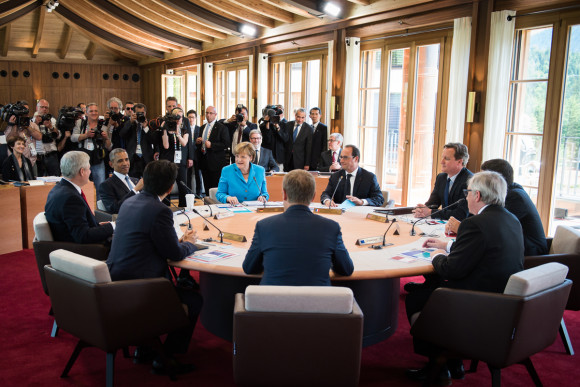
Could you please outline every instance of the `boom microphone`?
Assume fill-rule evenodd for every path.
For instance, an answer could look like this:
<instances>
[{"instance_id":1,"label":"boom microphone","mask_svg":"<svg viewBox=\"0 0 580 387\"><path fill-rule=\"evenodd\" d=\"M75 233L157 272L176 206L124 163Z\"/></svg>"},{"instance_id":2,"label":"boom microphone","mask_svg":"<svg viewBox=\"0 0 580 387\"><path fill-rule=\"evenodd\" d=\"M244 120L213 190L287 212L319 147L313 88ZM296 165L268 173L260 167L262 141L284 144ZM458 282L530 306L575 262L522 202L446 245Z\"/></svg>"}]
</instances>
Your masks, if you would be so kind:
<instances>
[{"instance_id":1,"label":"boom microphone","mask_svg":"<svg viewBox=\"0 0 580 387\"><path fill-rule=\"evenodd\" d=\"M411 237L416 235L414 228L417 223L435 214L439 213L456 205L466 200L465 198L462 198L457 201L437 211L433 212L429 215L420 218L416 221L413 223L412 228L410 233Z\"/></svg>"}]
</instances>

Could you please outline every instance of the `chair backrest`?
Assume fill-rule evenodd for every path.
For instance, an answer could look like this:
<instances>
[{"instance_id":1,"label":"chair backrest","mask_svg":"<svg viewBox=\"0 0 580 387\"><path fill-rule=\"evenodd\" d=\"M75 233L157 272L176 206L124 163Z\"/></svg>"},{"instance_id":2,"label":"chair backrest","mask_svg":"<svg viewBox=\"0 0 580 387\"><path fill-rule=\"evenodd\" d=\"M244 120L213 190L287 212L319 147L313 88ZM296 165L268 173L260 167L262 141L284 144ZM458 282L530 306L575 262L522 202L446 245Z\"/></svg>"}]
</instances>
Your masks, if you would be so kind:
<instances>
[{"instance_id":1,"label":"chair backrest","mask_svg":"<svg viewBox=\"0 0 580 387\"><path fill-rule=\"evenodd\" d=\"M66 250L60 249L50 253L50 261L53 268L57 270L91 283L98 284L111 282L111 279L107 264L105 262L97 260L78 254Z\"/></svg>"},{"instance_id":2,"label":"chair backrest","mask_svg":"<svg viewBox=\"0 0 580 387\"><path fill-rule=\"evenodd\" d=\"M47 220L44 212L39 212L35 217L33 221L33 226L35 233L35 241L54 241L50 226Z\"/></svg>"},{"instance_id":3,"label":"chair backrest","mask_svg":"<svg viewBox=\"0 0 580 387\"><path fill-rule=\"evenodd\" d=\"M565 281L568 271L568 267L559 263L552 262L515 273L510 277L503 293L507 295L513 295L525 297L535 294L560 284Z\"/></svg>"},{"instance_id":4,"label":"chair backrest","mask_svg":"<svg viewBox=\"0 0 580 387\"><path fill-rule=\"evenodd\" d=\"M387 207L387 206L389 202L389 191L383 190L381 191L384 198L383 207Z\"/></svg>"},{"instance_id":5,"label":"chair backrest","mask_svg":"<svg viewBox=\"0 0 580 387\"><path fill-rule=\"evenodd\" d=\"M558 225L550 248L550 254L580 254L580 230L564 225Z\"/></svg>"},{"instance_id":6,"label":"chair backrest","mask_svg":"<svg viewBox=\"0 0 580 387\"><path fill-rule=\"evenodd\" d=\"M309 313L323 313L348 314L352 312L354 299L352 290L346 287L306 286L261 286L251 285L246 288L245 297L245 306L247 311L266 312Z\"/></svg>"},{"instance_id":7,"label":"chair backrest","mask_svg":"<svg viewBox=\"0 0 580 387\"><path fill-rule=\"evenodd\" d=\"M216 201L217 203L217 196L216 198L217 191L217 187L214 187L209 189L209 195L211 199Z\"/></svg>"}]
</instances>

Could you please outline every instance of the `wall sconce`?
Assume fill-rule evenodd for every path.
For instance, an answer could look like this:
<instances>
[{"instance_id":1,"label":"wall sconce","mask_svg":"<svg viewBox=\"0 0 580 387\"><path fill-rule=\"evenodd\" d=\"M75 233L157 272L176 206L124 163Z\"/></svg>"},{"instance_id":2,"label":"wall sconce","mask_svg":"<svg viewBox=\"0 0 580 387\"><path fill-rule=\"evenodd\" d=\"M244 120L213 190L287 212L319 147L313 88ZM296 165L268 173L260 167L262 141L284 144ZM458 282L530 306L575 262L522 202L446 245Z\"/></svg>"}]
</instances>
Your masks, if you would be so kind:
<instances>
[{"instance_id":1,"label":"wall sconce","mask_svg":"<svg viewBox=\"0 0 580 387\"><path fill-rule=\"evenodd\" d=\"M480 93L472 91L473 92L468 92L467 106L466 113L466 122L471 123L478 122L479 120L480 100L479 102L480 97Z\"/></svg>"}]
</instances>

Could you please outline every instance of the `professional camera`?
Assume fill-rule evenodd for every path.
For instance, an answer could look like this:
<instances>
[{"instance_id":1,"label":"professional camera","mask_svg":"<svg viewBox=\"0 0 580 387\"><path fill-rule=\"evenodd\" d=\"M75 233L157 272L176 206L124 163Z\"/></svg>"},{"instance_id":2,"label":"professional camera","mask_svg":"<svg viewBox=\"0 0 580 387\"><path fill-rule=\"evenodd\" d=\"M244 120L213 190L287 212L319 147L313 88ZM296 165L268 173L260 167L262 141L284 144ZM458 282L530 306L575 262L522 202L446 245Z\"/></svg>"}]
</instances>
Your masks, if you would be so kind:
<instances>
[{"instance_id":1,"label":"professional camera","mask_svg":"<svg viewBox=\"0 0 580 387\"><path fill-rule=\"evenodd\" d=\"M283 114L283 110L281 109L276 105L268 105L262 110L262 114L263 118L262 117L261 121L264 121L264 117L268 116L269 117L268 121L273 124L279 124L281 119L281 115Z\"/></svg>"},{"instance_id":2,"label":"professional camera","mask_svg":"<svg viewBox=\"0 0 580 387\"><path fill-rule=\"evenodd\" d=\"M177 124L181 117L179 115L168 113L163 118L164 123L165 121L165 125L164 127L168 132L172 132L176 131L177 127Z\"/></svg>"},{"instance_id":3,"label":"professional camera","mask_svg":"<svg viewBox=\"0 0 580 387\"><path fill-rule=\"evenodd\" d=\"M30 118L25 116L29 114L29 109L24 105L20 102L16 102L15 104L10 104L2 106L0 110L0 118L7 123L12 116L17 116L16 125L25 127L30 125Z\"/></svg>"},{"instance_id":4,"label":"professional camera","mask_svg":"<svg viewBox=\"0 0 580 387\"><path fill-rule=\"evenodd\" d=\"M146 121L146 117L145 112L136 112L136 118L137 122L142 123L144 123Z\"/></svg>"},{"instance_id":5,"label":"professional camera","mask_svg":"<svg viewBox=\"0 0 580 387\"><path fill-rule=\"evenodd\" d=\"M240 123L244 121L243 109L245 109L247 112L247 108L242 104L238 104L235 111L236 113L235 115L237 124L238 123Z\"/></svg>"},{"instance_id":6,"label":"professional camera","mask_svg":"<svg viewBox=\"0 0 580 387\"><path fill-rule=\"evenodd\" d=\"M110 120L114 121L118 123L122 123L121 122L124 116L121 112L117 113L107 112L107 113L109 116Z\"/></svg>"},{"instance_id":7,"label":"professional camera","mask_svg":"<svg viewBox=\"0 0 580 387\"><path fill-rule=\"evenodd\" d=\"M75 125L77 119L79 119L83 115L82 109L73 107L74 106L70 106L64 105L59 111L59 115L57 119L57 125L59 129L67 131L72 131Z\"/></svg>"},{"instance_id":8,"label":"professional camera","mask_svg":"<svg viewBox=\"0 0 580 387\"><path fill-rule=\"evenodd\" d=\"M53 116L49 113L48 113L42 116L42 122L47 121L51 121L52 117Z\"/></svg>"}]
</instances>

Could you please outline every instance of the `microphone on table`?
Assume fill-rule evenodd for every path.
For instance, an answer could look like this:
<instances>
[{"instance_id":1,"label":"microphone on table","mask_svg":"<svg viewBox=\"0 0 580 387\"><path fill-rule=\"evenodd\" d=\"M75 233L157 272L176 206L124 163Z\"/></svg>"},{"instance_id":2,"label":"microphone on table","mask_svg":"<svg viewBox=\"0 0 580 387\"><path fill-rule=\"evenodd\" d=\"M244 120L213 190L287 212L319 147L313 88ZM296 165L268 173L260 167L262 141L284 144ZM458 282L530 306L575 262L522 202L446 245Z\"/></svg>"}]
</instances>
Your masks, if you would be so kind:
<instances>
[{"instance_id":1,"label":"microphone on table","mask_svg":"<svg viewBox=\"0 0 580 387\"><path fill-rule=\"evenodd\" d=\"M192 227L191 222L189 217L186 213L185 209L183 208L181 208L172 203L170 199L169 201L170 205L178 209L184 215L185 215L188 220L188 230L192 230Z\"/></svg>"},{"instance_id":2,"label":"microphone on table","mask_svg":"<svg viewBox=\"0 0 580 387\"><path fill-rule=\"evenodd\" d=\"M260 186L258 185L256 177L254 175L253 179L259 191L259 195L258 199L261 196L263 196L262 193ZM266 206L266 200L263 204L264 209ZM265 200L265 197L264 198Z\"/></svg>"},{"instance_id":3,"label":"microphone on table","mask_svg":"<svg viewBox=\"0 0 580 387\"><path fill-rule=\"evenodd\" d=\"M397 220L394 216L389 226L385 232L383 236L383 238L382 245L372 245L371 248L376 249L381 249L386 246L386 236L388 232L392 226ZM390 245L392 245L391 243Z\"/></svg>"},{"instance_id":4,"label":"microphone on table","mask_svg":"<svg viewBox=\"0 0 580 387\"><path fill-rule=\"evenodd\" d=\"M328 206L330 210L330 208L333 201L333 199L338 188L340 184L340 183L344 177L344 176L341 175L339 180L331 197ZM346 175L346 171L344 169L345 173Z\"/></svg>"},{"instance_id":5,"label":"microphone on table","mask_svg":"<svg viewBox=\"0 0 580 387\"><path fill-rule=\"evenodd\" d=\"M218 235L220 238L219 244L220 243L224 244L223 239L223 232L214 224L206 217L199 212L194 208L193 207L192 211L201 217L216 229L217 229L219 233Z\"/></svg>"},{"instance_id":6,"label":"microphone on table","mask_svg":"<svg viewBox=\"0 0 580 387\"><path fill-rule=\"evenodd\" d=\"M419 218L417 221L413 222L412 228L410 233L411 237L416 235L414 228L417 223L435 214L439 213L456 205L466 200L465 198L462 198L457 201L437 211L433 212L429 215Z\"/></svg>"},{"instance_id":7,"label":"microphone on table","mask_svg":"<svg viewBox=\"0 0 580 387\"><path fill-rule=\"evenodd\" d=\"M182 186L189 192L194 195L194 197L203 201L203 198L199 195L192 191L183 181L179 180L178 179L178 183ZM212 216L212 212L211 207L209 204L208 207L210 212L210 216Z\"/></svg>"}]
</instances>

